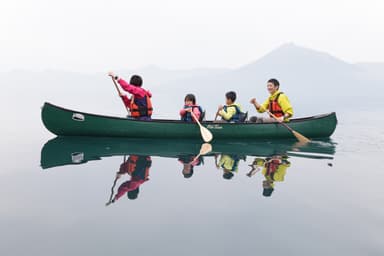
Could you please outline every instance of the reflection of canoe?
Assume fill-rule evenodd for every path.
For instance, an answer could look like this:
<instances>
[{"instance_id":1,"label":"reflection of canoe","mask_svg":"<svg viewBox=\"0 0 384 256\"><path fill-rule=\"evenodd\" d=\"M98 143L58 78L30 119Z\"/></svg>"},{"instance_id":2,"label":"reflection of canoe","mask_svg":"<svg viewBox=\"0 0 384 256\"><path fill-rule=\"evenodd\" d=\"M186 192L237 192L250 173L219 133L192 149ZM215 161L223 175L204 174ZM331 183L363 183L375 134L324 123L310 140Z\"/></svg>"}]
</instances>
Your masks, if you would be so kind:
<instances>
[{"instance_id":1,"label":"reflection of canoe","mask_svg":"<svg viewBox=\"0 0 384 256\"><path fill-rule=\"evenodd\" d=\"M77 137L57 137L47 142L42 149L41 154L41 165L43 169L63 165L84 163L91 160L97 160L103 157L135 154L136 155L144 155L166 157L176 157L182 155L197 155L202 144L197 140L163 140L141 139L111 138L99 137L100 138L88 137ZM260 142L251 142L241 141L231 142L229 141L213 143L213 153L234 154L244 156L270 156L278 154L299 154L298 157L323 158L330 158L335 152L335 145L329 142L314 143L298 148L294 140L284 140L286 141Z\"/></svg>"},{"instance_id":2,"label":"reflection of canoe","mask_svg":"<svg viewBox=\"0 0 384 256\"><path fill-rule=\"evenodd\" d=\"M124 118L103 116L70 110L55 106L49 103L45 103L42 110L42 120L46 128L53 133L57 135L74 136L93 136L147 138L164 138L195 139L200 138L200 134L199 129L196 124L173 120L162 120L154 119L150 121L141 121ZM285 128L278 124L232 123L214 123L211 121L207 121L202 124L210 129L215 139L272 139L293 138L293 135ZM325 115L296 119L291 120L290 125L293 129L306 136L312 138L330 137L336 128L337 121L335 112Z\"/></svg>"}]
</instances>

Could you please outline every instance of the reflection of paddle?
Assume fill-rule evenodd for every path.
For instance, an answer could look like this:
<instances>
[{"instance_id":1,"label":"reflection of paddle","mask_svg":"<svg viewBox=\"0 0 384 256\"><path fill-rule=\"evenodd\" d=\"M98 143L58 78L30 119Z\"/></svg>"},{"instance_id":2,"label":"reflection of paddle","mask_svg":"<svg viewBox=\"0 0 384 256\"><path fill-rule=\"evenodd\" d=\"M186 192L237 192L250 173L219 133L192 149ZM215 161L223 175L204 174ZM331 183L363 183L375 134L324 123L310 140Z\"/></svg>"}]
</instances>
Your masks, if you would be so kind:
<instances>
[{"instance_id":1,"label":"reflection of paddle","mask_svg":"<svg viewBox=\"0 0 384 256\"><path fill-rule=\"evenodd\" d=\"M109 200L106 204L106 206L109 206L113 201L114 188L115 188L117 181L119 177L117 175L116 178L114 180L113 185L111 189L111 194ZM123 163L127 162L126 161L126 157L124 154Z\"/></svg>"},{"instance_id":2,"label":"reflection of paddle","mask_svg":"<svg viewBox=\"0 0 384 256\"><path fill-rule=\"evenodd\" d=\"M199 157L208 153L212 151L212 145L208 143L203 143L205 144L202 144L199 154L189 163L191 164L196 161Z\"/></svg>"},{"instance_id":3,"label":"reflection of paddle","mask_svg":"<svg viewBox=\"0 0 384 256\"><path fill-rule=\"evenodd\" d=\"M305 136L294 130L285 123L284 122L280 122L278 118L267 109L265 111L272 117L280 124L282 125L290 131L292 132L292 133L300 143L306 144L310 142L311 142L311 140L305 137Z\"/></svg>"},{"instance_id":4,"label":"reflection of paddle","mask_svg":"<svg viewBox=\"0 0 384 256\"><path fill-rule=\"evenodd\" d=\"M116 177L114 181L113 185L111 189L111 193L109 201L106 203L106 206L110 205L113 201L114 188L115 188L117 181L118 178Z\"/></svg>"},{"instance_id":5,"label":"reflection of paddle","mask_svg":"<svg viewBox=\"0 0 384 256\"><path fill-rule=\"evenodd\" d=\"M117 84L114 78L111 76L111 78L115 86L119 96L121 95L121 93ZM129 108L126 106L125 106L124 99L123 101L124 105L127 111L129 115L130 113Z\"/></svg>"},{"instance_id":6,"label":"reflection of paddle","mask_svg":"<svg viewBox=\"0 0 384 256\"><path fill-rule=\"evenodd\" d=\"M192 110L191 113L191 114L193 118L194 118L196 122L199 126L200 128L200 132L202 137L205 142L209 142L213 139L213 135L212 134L206 127L202 126L198 119L196 117Z\"/></svg>"}]
</instances>

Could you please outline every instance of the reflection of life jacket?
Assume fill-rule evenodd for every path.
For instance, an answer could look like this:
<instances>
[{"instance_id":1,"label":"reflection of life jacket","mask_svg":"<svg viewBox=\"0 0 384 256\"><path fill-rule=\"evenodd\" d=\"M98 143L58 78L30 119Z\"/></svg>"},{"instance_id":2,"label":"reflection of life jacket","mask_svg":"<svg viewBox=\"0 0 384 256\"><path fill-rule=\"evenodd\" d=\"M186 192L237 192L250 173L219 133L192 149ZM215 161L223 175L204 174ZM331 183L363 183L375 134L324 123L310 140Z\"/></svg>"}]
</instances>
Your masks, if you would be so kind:
<instances>
[{"instance_id":1,"label":"reflection of life jacket","mask_svg":"<svg viewBox=\"0 0 384 256\"><path fill-rule=\"evenodd\" d=\"M281 107L278 102L279 96L284 93L283 92L279 92L281 93L278 93L274 100L270 100L269 103L269 112L270 112L277 117L281 117L284 116L284 113Z\"/></svg>"},{"instance_id":2,"label":"reflection of life jacket","mask_svg":"<svg viewBox=\"0 0 384 256\"><path fill-rule=\"evenodd\" d=\"M127 173L131 175L141 179L146 180L149 175L149 170L151 166L152 162L150 157L148 156L143 156L131 155L126 162L121 165L120 169L120 173Z\"/></svg>"},{"instance_id":3,"label":"reflection of life jacket","mask_svg":"<svg viewBox=\"0 0 384 256\"><path fill-rule=\"evenodd\" d=\"M192 116L190 112L186 112L184 116L181 117L181 120L187 122L191 122L195 119L192 119ZM202 117L203 110L200 106L196 105L190 106L185 105L183 109L192 108L192 112L195 108L199 108L198 109L200 113L200 118ZM202 120L198 120L200 121Z\"/></svg>"},{"instance_id":4,"label":"reflection of life jacket","mask_svg":"<svg viewBox=\"0 0 384 256\"><path fill-rule=\"evenodd\" d=\"M131 179L121 184L116 195L115 196L114 200L118 200L122 196L128 192L133 191L139 188L142 184L148 180L149 175L149 171L152 162L150 156L143 156L131 155L125 163L121 164L119 174L127 173L131 175Z\"/></svg>"},{"instance_id":5,"label":"reflection of life jacket","mask_svg":"<svg viewBox=\"0 0 384 256\"><path fill-rule=\"evenodd\" d=\"M231 107L235 107L236 111L234 115L232 116L230 120L226 120L229 122L239 122L240 120L240 116L242 113L238 106L234 104L232 105L226 106L228 105L223 106L223 110L226 112L227 112L227 108Z\"/></svg>"},{"instance_id":6,"label":"reflection of life jacket","mask_svg":"<svg viewBox=\"0 0 384 256\"><path fill-rule=\"evenodd\" d=\"M228 169L233 172L237 172L238 170L239 163L241 158L239 156L235 155L223 155L222 154L220 162L221 161L223 160L223 162L220 167L224 169ZM226 156L229 159L225 159ZM228 168L229 167L231 168Z\"/></svg>"},{"instance_id":7,"label":"reflection of life jacket","mask_svg":"<svg viewBox=\"0 0 384 256\"><path fill-rule=\"evenodd\" d=\"M273 175L277 170L281 163L281 161L279 160L272 160L268 161L265 165L266 169L266 175L270 176L273 180Z\"/></svg>"},{"instance_id":8,"label":"reflection of life jacket","mask_svg":"<svg viewBox=\"0 0 384 256\"><path fill-rule=\"evenodd\" d=\"M143 117L147 116L149 117L152 115L153 109L151 100L149 95L147 94L142 98L132 97L131 100L130 106L131 116L134 117Z\"/></svg>"}]
</instances>

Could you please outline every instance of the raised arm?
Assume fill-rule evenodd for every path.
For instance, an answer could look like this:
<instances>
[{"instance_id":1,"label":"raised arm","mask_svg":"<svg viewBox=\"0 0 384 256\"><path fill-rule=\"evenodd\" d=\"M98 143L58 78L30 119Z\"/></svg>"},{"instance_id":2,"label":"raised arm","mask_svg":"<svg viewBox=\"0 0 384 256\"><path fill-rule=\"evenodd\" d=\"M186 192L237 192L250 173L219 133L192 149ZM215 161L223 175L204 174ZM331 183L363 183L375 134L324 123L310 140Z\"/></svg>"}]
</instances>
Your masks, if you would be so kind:
<instances>
[{"instance_id":1,"label":"raised arm","mask_svg":"<svg viewBox=\"0 0 384 256\"><path fill-rule=\"evenodd\" d=\"M126 91L140 98L144 97L146 94L145 90L139 87L131 85L121 78L120 78L117 80L121 87Z\"/></svg>"}]
</instances>

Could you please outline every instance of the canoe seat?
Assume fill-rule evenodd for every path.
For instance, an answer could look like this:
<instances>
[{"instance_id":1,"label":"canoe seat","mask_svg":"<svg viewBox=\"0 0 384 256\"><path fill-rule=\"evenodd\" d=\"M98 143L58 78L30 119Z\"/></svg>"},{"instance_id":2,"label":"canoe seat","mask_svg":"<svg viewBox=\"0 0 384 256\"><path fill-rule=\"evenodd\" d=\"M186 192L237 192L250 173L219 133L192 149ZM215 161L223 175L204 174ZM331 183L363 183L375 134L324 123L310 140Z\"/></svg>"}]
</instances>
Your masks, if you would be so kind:
<instances>
[{"instance_id":1,"label":"canoe seat","mask_svg":"<svg viewBox=\"0 0 384 256\"><path fill-rule=\"evenodd\" d=\"M239 123L243 123L247 120L248 116L248 111L244 113L241 113L240 116Z\"/></svg>"}]
</instances>

